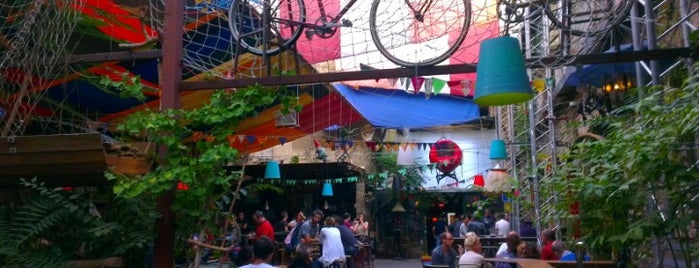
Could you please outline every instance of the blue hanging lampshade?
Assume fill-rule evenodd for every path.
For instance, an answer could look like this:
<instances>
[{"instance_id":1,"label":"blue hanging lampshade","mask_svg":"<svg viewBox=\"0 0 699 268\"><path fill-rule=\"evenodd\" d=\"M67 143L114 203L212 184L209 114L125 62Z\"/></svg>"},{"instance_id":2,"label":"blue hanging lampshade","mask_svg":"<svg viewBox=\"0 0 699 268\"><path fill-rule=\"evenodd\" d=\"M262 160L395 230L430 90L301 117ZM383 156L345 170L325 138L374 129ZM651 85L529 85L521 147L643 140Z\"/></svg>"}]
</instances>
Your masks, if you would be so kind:
<instances>
[{"instance_id":1,"label":"blue hanging lampshade","mask_svg":"<svg viewBox=\"0 0 699 268\"><path fill-rule=\"evenodd\" d=\"M266 163L266 165L264 179L279 179L281 178L280 171L280 167L278 162L273 160L272 160Z\"/></svg>"},{"instance_id":2,"label":"blue hanging lampshade","mask_svg":"<svg viewBox=\"0 0 699 268\"><path fill-rule=\"evenodd\" d=\"M506 145L504 140L498 139L496 139L491 142L491 144L489 158L492 160L500 160L505 159L507 158Z\"/></svg>"},{"instance_id":3,"label":"blue hanging lampshade","mask_svg":"<svg viewBox=\"0 0 699 268\"><path fill-rule=\"evenodd\" d=\"M333 193L332 184L328 183L324 183L323 185L322 192L322 196L329 197L329 196L333 196Z\"/></svg>"},{"instance_id":4,"label":"blue hanging lampshade","mask_svg":"<svg viewBox=\"0 0 699 268\"><path fill-rule=\"evenodd\" d=\"M485 40L481 43L477 68L477 75L475 87L474 102L482 106L500 106L524 102L532 99L534 95L526 69L523 56L517 39L511 37L505 36Z\"/></svg>"}]
</instances>

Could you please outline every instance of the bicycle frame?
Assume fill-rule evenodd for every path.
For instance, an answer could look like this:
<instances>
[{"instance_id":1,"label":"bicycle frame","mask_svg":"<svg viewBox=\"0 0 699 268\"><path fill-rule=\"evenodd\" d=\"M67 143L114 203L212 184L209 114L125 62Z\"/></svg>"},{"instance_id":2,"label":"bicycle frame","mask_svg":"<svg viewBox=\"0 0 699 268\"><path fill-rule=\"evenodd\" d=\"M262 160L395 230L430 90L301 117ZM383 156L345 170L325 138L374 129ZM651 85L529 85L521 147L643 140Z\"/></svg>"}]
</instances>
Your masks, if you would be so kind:
<instances>
[{"instance_id":1,"label":"bicycle frame","mask_svg":"<svg viewBox=\"0 0 699 268\"><path fill-rule=\"evenodd\" d=\"M353 6L358 0L351 0L346 4L345 4L337 15L329 21L326 20L328 17L326 12L324 6L323 0L318 0L316 1L320 14L320 18L324 24L318 25L313 23L303 22L288 19L276 18L277 21L287 22L285 23L299 25L306 28L317 29L327 29L340 26L338 23L342 18Z\"/></svg>"}]
</instances>

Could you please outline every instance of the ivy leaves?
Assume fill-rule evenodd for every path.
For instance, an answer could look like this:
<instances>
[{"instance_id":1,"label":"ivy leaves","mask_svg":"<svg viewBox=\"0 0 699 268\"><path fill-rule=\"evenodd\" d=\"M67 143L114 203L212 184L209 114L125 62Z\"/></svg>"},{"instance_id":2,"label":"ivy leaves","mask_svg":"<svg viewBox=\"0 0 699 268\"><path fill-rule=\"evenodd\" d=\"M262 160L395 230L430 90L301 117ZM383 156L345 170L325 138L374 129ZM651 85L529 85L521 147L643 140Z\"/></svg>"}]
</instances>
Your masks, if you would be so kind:
<instances>
[{"instance_id":1,"label":"ivy leaves","mask_svg":"<svg viewBox=\"0 0 699 268\"><path fill-rule=\"evenodd\" d=\"M211 220L217 210L211 204L229 192L231 184L241 179L240 174L229 172L225 167L239 158L239 152L229 145L228 138L234 134L234 130L241 120L255 115L260 108L267 107L278 101L280 94L272 88L255 85L235 90L219 90L212 94L209 103L195 109L173 109L162 111L147 110L133 114L116 129L129 139L154 142L167 152L157 156L158 164L154 170L142 176L130 177L117 174L107 174L115 181L114 192L121 196L130 198L146 194L158 195L173 189L174 185L180 183L188 186L188 190L178 191L172 208L178 215L178 224L186 233L188 228L198 231L196 225Z\"/></svg>"},{"instance_id":2,"label":"ivy leaves","mask_svg":"<svg viewBox=\"0 0 699 268\"><path fill-rule=\"evenodd\" d=\"M699 194L699 183L695 180L699 175L699 170L691 166L695 159L692 150L695 146L696 134L699 129L699 85L697 77L690 77L684 88L650 88L653 93L613 112L610 116L591 121L592 125L605 126L605 140L580 142L560 158L564 160L554 179L542 183L547 187L553 187L559 194L559 216L570 221L569 226L580 231L584 239L599 252L621 251L632 248L637 258L649 253L642 250L653 237L663 239L676 233L687 233L689 224L686 218L699 209L698 203L689 199ZM567 208L579 204L580 214L574 214ZM696 257L699 252L695 246L692 256Z\"/></svg>"}]
</instances>

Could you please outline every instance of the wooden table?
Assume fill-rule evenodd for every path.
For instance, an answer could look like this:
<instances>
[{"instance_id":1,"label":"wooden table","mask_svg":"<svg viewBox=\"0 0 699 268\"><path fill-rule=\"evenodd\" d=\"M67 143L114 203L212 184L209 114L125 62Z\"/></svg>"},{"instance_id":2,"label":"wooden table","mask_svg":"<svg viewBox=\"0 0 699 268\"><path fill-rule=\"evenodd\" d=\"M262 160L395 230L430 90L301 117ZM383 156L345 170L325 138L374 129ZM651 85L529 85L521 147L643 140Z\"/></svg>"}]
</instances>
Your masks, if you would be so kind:
<instances>
[{"instance_id":1,"label":"wooden table","mask_svg":"<svg viewBox=\"0 0 699 268\"><path fill-rule=\"evenodd\" d=\"M489 262L494 263L498 262L505 263L516 263L519 267L524 268L573 268L577 267L577 262L573 261L547 261L536 259L514 258L485 258L483 262ZM612 261L583 261L583 267L588 268L599 268L616 267L616 263Z\"/></svg>"},{"instance_id":2,"label":"wooden table","mask_svg":"<svg viewBox=\"0 0 699 268\"><path fill-rule=\"evenodd\" d=\"M483 262L489 262L494 263L498 262L505 263L517 263L518 267L525 268L554 268L549 263L543 260L536 259L514 258L484 258Z\"/></svg>"}]
</instances>

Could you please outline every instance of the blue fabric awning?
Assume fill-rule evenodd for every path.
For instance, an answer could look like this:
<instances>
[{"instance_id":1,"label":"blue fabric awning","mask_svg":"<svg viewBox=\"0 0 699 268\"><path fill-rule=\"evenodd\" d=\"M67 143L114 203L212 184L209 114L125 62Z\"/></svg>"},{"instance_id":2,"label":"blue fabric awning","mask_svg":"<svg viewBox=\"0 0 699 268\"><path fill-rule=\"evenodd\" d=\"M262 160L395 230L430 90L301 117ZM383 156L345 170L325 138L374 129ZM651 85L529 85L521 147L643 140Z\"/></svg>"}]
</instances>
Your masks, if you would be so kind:
<instances>
[{"instance_id":1,"label":"blue fabric awning","mask_svg":"<svg viewBox=\"0 0 699 268\"><path fill-rule=\"evenodd\" d=\"M409 128L413 129L463 124L480 118L479 107L472 100L457 96L437 94L426 98L425 93L412 94L403 90L385 89L362 87L358 89L339 83L334 83L334 87L346 100L357 111L374 126L386 128Z\"/></svg>"}]
</instances>

